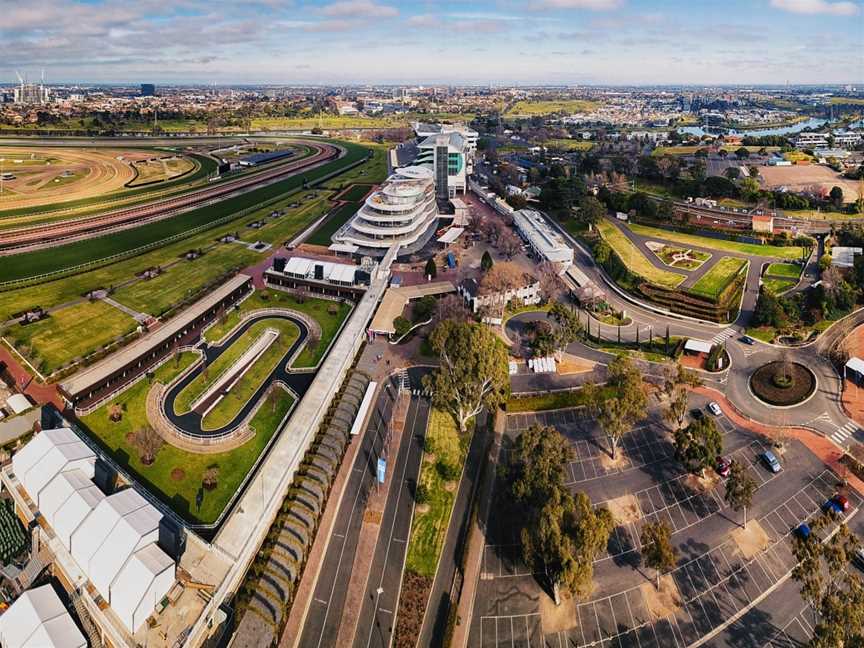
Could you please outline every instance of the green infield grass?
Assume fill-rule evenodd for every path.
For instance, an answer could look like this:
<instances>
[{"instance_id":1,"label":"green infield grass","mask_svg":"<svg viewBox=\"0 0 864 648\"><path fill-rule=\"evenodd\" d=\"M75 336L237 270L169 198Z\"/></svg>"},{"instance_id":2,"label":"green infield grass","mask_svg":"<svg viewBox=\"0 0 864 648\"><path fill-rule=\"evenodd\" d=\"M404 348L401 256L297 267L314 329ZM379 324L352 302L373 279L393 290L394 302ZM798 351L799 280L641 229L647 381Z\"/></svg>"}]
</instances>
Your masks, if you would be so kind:
<instances>
[{"instance_id":1,"label":"green infield grass","mask_svg":"<svg viewBox=\"0 0 864 648\"><path fill-rule=\"evenodd\" d=\"M83 426L121 466L130 471L135 478L184 518L193 523L212 523L216 521L276 431L278 424L291 408L295 399L280 390L275 409L267 405L261 407L251 422L256 432L252 439L234 450L212 454L201 454L185 451L168 444L162 446L151 465L144 465L140 460L140 454L131 441L133 431L147 424L146 397L151 385L146 381L139 381L116 398L81 419ZM156 370L153 381L167 385L197 358L196 354L189 352L180 355L177 363L172 359ZM210 466L218 469L217 486L212 490L202 489L203 474ZM121 420L115 423L109 419L110 405L118 403L123 410ZM201 507L195 506L199 492L203 492Z\"/></svg>"},{"instance_id":2,"label":"green infield grass","mask_svg":"<svg viewBox=\"0 0 864 648\"><path fill-rule=\"evenodd\" d=\"M597 229L603 238L618 255L623 263L630 271L659 286L670 288L676 288L686 277L684 275L663 270L655 267L648 259L616 226L607 220L601 219L597 225Z\"/></svg>"},{"instance_id":3,"label":"green infield grass","mask_svg":"<svg viewBox=\"0 0 864 648\"><path fill-rule=\"evenodd\" d=\"M747 260L735 257L722 257L698 280L688 289L690 293L708 298L716 301L725 289L749 262Z\"/></svg>"},{"instance_id":4,"label":"green infield grass","mask_svg":"<svg viewBox=\"0 0 864 648\"><path fill-rule=\"evenodd\" d=\"M138 324L133 318L120 310L102 301L89 301L56 310L47 318L28 325L12 324L5 335L43 374L48 374L79 358L99 350L121 336L135 330Z\"/></svg>"},{"instance_id":5,"label":"green infield grass","mask_svg":"<svg viewBox=\"0 0 864 648\"><path fill-rule=\"evenodd\" d=\"M258 321L252 328L265 325L258 330L260 335L267 327L279 330L279 335L276 339L231 389L206 415L202 420L202 430L216 430L230 423L243 408L265 380L276 367L299 337L300 331L294 323L283 319L274 318Z\"/></svg>"},{"instance_id":6,"label":"green infield grass","mask_svg":"<svg viewBox=\"0 0 864 648\"><path fill-rule=\"evenodd\" d=\"M372 188L372 185L366 184L354 184L338 194L338 199L347 202L357 202L362 201Z\"/></svg>"},{"instance_id":7,"label":"green infield grass","mask_svg":"<svg viewBox=\"0 0 864 648\"><path fill-rule=\"evenodd\" d=\"M443 474L442 465L449 466L452 471L450 479L458 482L464 463L471 437L470 431L461 436L455 422L450 414L434 408L430 413L425 443L426 457L434 457L434 461L424 461L421 468L419 483L426 492L426 501L418 504L412 521L406 560L406 569L430 578L434 577L448 526L456 491L452 486L448 488Z\"/></svg>"},{"instance_id":8,"label":"green infield grass","mask_svg":"<svg viewBox=\"0 0 864 648\"><path fill-rule=\"evenodd\" d=\"M629 224L630 229L637 234L647 237L670 241L690 246L696 246L716 250L753 256L771 257L789 260L802 259L802 248L797 246L787 246L761 245L721 239L717 239L636 224Z\"/></svg>"},{"instance_id":9,"label":"green infield grass","mask_svg":"<svg viewBox=\"0 0 864 648\"><path fill-rule=\"evenodd\" d=\"M797 280L801 273L802 267L794 264L774 263L770 263L764 275L781 278L789 278Z\"/></svg>"}]
</instances>

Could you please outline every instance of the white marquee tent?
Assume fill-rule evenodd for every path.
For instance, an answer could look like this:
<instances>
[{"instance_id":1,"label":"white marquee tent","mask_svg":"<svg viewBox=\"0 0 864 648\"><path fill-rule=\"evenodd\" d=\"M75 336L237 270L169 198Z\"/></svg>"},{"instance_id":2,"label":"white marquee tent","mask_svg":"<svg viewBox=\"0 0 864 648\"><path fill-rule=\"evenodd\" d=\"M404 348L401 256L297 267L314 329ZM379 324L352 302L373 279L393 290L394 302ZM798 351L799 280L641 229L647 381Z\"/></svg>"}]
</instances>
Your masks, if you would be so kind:
<instances>
[{"instance_id":1,"label":"white marquee tent","mask_svg":"<svg viewBox=\"0 0 864 648\"><path fill-rule=\"evenodd\" d=\"M79 469L90 479L94 477L95 455L68 427L44 431L37 435L23 448L13 456L13 471L34 502L41 506L40 493L60 472Z\"/></svg>"},{"instance_id":2,"label":"white marquee tent","mask_svg":"<svg viewBox=\"0 0 864 648\"><path fill-rule=\"evenodd\" d=\"M5 648L86 648L87 642L50 585L46 585L28 591L21 595L0 618L0 644Z\"/></svg>"}]
</instances>

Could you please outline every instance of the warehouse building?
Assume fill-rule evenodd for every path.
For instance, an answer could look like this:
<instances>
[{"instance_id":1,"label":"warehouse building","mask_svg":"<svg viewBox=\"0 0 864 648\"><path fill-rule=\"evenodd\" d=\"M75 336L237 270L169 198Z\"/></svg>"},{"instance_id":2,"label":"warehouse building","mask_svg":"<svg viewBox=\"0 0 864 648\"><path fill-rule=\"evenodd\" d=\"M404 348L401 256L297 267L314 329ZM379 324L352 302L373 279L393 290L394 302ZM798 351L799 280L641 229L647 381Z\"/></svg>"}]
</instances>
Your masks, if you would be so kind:
<instances>
[{"instance_id":1,"label":"warehouse building","mask_svg":"<svg viewBox=\"0 0 864 648\"><path fill-rule=\"evenodd\" d=\"M541 261L546 261L563 264L562 271L572 264L573 258L573 251L539 211L523 209L513 212L514 225L522 238Z\"/></svg>"}]
</instances>

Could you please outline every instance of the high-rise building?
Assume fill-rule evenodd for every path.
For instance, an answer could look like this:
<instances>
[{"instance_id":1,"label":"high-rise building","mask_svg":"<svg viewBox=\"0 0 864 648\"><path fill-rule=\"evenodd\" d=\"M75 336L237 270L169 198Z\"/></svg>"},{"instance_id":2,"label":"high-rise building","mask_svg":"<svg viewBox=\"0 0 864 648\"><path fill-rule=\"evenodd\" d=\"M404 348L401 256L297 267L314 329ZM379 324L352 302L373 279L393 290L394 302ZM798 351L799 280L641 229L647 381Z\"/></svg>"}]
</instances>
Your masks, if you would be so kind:
<instances>
[{"instance_id":1,"label":"high-rise building","mask_svg":"<svg viewBox=\"0 0 864 648\"><path fill-rule=\"evenodd\" d=\"M14 89L14 102L18 104L41 104L50 102L50 90L41 85L31 84L23 82Z\"/></svg>"},{"instance_id":2,"label":"high-rise building","mask_svg":"<svg viewBox=\"0 0 864 648\"><path fill-rule=\"evenodd\" d=\"M150 83L142 83L140 86L140 96L144 97L148 97L155 96L156 90L155 85Z\"/></svg>"},{"instance_id":3,"label":"high-rise building","mask_svg":"<svg viewBox=\"0 0 864 648\"><path fill-rule=\"evenodd\" d=\"M418 166L427 166L433 170L436 188L436 194L439 199L446 200L453 197L458 193L465 193L467 186L467 177L469 170L469 149L463 136L455 132L429 136L419 143L418 148L419 152L414 164Z\"/></svg>"},{"instance_id":4,"label":"high-rise building","mask_svg":"<svg viewBox=\"0 0 864 648\"><path fill-rule=\"evenodd\" d=\"M381 258L394 243L401 243L400 254L409 254L422 248L435 232L438 220L438 211L435 193L435 184L432 170L426 166L411 166L397 169L378 190L368 197L359 211L332 237L335 242L358 246L357 254Z\"/></svg>"}]
</instances>

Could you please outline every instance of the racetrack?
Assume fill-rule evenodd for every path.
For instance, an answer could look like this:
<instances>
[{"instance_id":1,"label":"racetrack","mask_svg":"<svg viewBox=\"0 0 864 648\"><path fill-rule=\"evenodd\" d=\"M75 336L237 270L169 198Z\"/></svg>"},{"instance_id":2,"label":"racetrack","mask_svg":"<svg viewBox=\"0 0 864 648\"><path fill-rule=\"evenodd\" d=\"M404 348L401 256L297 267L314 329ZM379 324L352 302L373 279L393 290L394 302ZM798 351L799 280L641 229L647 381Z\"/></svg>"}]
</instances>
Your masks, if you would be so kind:
<instances>
[{"instance_id":1,"label":"racetrack","mask_svg":"<svg viewBox=\"0 0 864 648\"><path fill-rule=\"evenodd\" d=\"M64 242L69 242L139 225L175 215L182 210L202 205L210 201L277 181L288 175L292 175L318 166L343 154L343 150L333 145L321 143L310 143L310 147L315 151L311 156L248 176L225 182L162 201L73 220L5 231L0 234L0 255L16 254Z\"/></svg>"}]
</instances>

